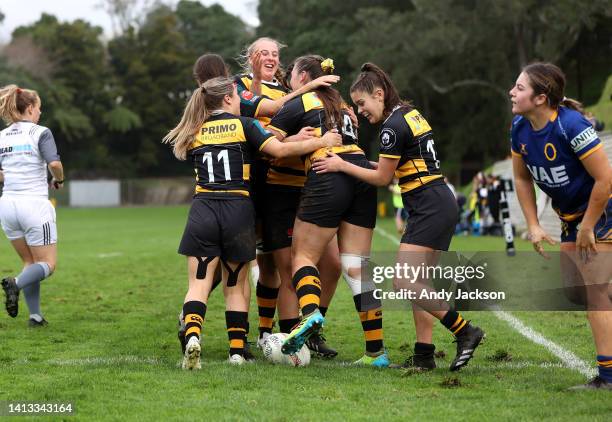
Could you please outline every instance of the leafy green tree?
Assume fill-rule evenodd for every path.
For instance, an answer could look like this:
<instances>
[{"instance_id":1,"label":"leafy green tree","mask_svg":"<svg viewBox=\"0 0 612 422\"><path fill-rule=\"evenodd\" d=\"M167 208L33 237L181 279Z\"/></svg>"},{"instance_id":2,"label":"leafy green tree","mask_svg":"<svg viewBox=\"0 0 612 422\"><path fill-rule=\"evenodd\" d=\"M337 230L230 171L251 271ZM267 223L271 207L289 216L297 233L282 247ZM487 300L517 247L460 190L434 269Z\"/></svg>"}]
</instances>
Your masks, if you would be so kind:
<instances>
[{"instance_id":1,"label":"leafy green tree","mask_svg":"<svg viewBox=\"0 0 612 422\"><path fill-rule=\"evenodd\" d=\"M191 67L195 58L187 49L184 35L180 30L180 23L174 11L164 5L150 11L142 25L139 29L132 28L109 42L109 52L112 66L118 78L122 94L121 105L135 114L130 116L124 113L120 121L127 123L131 130L115 138L114 145L121 154L122 160L130 162L125 164L137 174L166 174L179 168L166 145L161 144L162 137L178 122L187 98L194 84L191 78Z\"/></svg>"},{"instance_id":2,"label":"leafy green tree","mask_svg":"<svg viewBox=\"0 0 612 422\"><path fill-rule=\"evenodd\" d=\"M221 5L217 4L207 7L198 2L182 0L176 5L176 14L180 22L179 27L185 38L188 50L195 58L206 52L213 52L222 56L234 69L238 69L238 64L235 59L248 42L252 39L252 32L240 18L227 12Z\"/></svg>"}]
</instances>

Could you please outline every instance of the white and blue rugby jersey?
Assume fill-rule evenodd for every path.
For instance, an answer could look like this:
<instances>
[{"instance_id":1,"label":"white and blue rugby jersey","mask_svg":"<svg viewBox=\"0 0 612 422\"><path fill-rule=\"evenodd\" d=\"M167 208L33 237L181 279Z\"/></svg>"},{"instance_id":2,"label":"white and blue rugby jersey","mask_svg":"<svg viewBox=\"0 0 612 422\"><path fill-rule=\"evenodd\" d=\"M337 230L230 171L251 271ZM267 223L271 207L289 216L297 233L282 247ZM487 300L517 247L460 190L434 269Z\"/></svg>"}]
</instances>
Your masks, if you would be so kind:
<instances>
[{"instance_id":1,"label":"white and blue rugby jersey","mask_svg":"<svg viewBox=\"0 0 612 422\"><path fill-rule=\"evenodd\" d=\"M513 155L521 157L538 187L551 197L553 208L563 221L573 221L582 217L587 207L594 181L580 161L602 147L602 144L590 122L580 112L561 106L543 129L535 131L528 120L520 116L514 118L511 131L511 150Z\"/></svg>"},{"instance_id":2,"label":"white and blue rugby jersey","mask_svg":"<svg viewBox=\"0 0 612 422\"><path fill-rule=\"evenodd\" d=\"M47 163L60 160L53 136L48 128L26 121L21 121L12 124L0 132L0 167L4 175L3 195L20 195L48 197L47 168Z\"/></svg>"}]
</instances>

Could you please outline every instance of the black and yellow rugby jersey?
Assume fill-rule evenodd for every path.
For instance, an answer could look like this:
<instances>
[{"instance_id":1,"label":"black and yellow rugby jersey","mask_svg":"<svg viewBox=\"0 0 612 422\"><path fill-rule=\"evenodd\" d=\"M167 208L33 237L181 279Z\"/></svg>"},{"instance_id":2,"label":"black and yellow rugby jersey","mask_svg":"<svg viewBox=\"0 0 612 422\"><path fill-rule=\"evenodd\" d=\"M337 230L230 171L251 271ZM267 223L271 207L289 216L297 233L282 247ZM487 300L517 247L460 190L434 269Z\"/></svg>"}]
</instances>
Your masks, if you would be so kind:
<instances>
[{"instance_id":1,"label":"black and yellow rugby jersey","mask_svg":"<svg viewBox=\"0 0 612 422\"><path fill-rule=\"evenodd\" d=\"M287 102L283 107L273 118L268 127L277 131L287 136L297 134L303 127L310 126L314 128L318 136L322 136L327 130L325 124L325 113L322 101L320 100L315 92L309 92ZM310 159L306 161L306 171L310 168L311 163L317 158L321 158L326 156L326 151L331 151L335 153L358 152L362 152L361 148L357 145L358 140L356 131L348 113L343 113L343 120L341 129L338 124L338 129L342 134L342 141L343 145L329 148L323 148L316 151L310 155ZM304 171L304 165L302 165L302 171Z\"/></svg>"},{"instance_id":2,"label":"black and yellow rugby jersey","mask_svg":"<svg viewBox=\"0 0 612 422\"><path fill-rule=\"evenodd\" d=\"M287 89L279 82L275 80L271 82L267 81L261 81L261 98L268 98L272 100L277 100L287 95ZM246 91L256 95L251 91L252 83L252 75L242 75L234 77L237 84L237 88L239 93ZM256 117L265 127L272 120L268 117L259 117L257 114L258 110L258 106L256 106L253 116L247 115L247 117ZM242 115L242 108L241 113Z\"/></svg>"},{"instance_id":3,"label":"black and yellow rugby jersey","mask_svg":"<svg viewBox=\"0 0 612 422\"><path fill-rule=\"evenodd\" d=\"M402 194L419 190L426 185L444 183L437 154L434 148L434 142L432 128L418 110L397 106L383 123L380 135L380 157L400 159L394 176L398 178Z\"/></svg>"},{"instance_id":4,"label":"black and yellow rugby jersey","mask_svg":"<svg viewBox=\"0 0 612 422\"><path fill-rule=\"evenodd\" d=\"M247 117L256 118L259 112L259 107L264 97L256 94L247 89L241 81L240 76L235 76L234 80L237 86L237 92L240 98L240 112L241 116Z\"/></svg>"},{"instance_id":5,"label":"black and yellow rugby jersey","mask_svg":"<svg viewBox=\"0 0 612 422\"><path fill-rule=\"evenodd\" d=\"M213 116L203 124L188 152L189 157L193 160L196 176L196 187L195 192L197 196L241 195L249 196L250 165L256 152L261 150L274 135L265 130L257 120L224 112Z\"/></svg>"},{"instance_id":6,"label":"black and yellow rugby jersey","mask_svg":"<svg viewBox=\"0 0 612 422\"><path fill-rule=\"evenodd\" d=\"M269 166L266 175L266 183L276 185L295 187L302 188L305 182L305 177L303 173L303 164L299 157L287 157L276 159L267 160ZM262 81L261 86L261 94L263 98L267 98L273 100L279 99L287 95L287 91L285 87L277 81ZM242 93L241 99L251 89L252 83L252 75L243 75L236 78L238 85L238 91ZM264 127L270 123L271 119L268 117L258 116L259 107L257 106L254 116L261 122ZM245 110L252 110L253 108L245 107Z\"/></svg>"}]
</instances>

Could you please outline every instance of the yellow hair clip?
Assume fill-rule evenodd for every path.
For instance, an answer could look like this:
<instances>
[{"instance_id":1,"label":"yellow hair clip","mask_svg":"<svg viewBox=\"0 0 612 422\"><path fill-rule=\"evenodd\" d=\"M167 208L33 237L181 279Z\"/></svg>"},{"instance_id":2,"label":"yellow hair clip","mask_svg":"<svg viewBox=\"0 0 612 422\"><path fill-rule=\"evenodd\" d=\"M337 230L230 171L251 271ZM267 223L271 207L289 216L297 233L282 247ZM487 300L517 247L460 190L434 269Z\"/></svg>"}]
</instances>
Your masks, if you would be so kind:
<instances>
[{"instance_id":1,"label":"yellow hair clip","mask_svg":"<svg viewBox=\"0 0 612 422\"><path fill-rule=\"evenodd\" d=\"M332 73L334 70L335 69L333 61L331 58L327 58L321 62L321 66L322 70L326 73Z\"/></svg>"}]
</instances>

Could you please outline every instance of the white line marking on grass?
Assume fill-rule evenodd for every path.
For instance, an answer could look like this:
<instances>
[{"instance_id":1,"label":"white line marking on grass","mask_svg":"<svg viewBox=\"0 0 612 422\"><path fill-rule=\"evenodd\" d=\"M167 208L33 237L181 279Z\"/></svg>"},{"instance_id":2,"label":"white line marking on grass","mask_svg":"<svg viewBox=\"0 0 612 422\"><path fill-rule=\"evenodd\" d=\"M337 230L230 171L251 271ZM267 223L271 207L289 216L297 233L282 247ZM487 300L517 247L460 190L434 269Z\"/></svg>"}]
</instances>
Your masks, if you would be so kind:
<instances>
[{"instance_id":1,"label":"white line marking on grass","mask_svg":"<svg viewBox=\"0 0 612 422\"><path fill-rule=\"evenodd\" d=\"M97 254L97 257L103 259L108 258L112 258L121 256L124 254L121 252L113 252L109 253L103 253Z\"/></svg>"},{"instance_id":2,"label":"white line marking on grass","mask_svg":"<svg viewBox=\"0 0 612 422\"><path fill-rule=\"evenodd\" d=\"M64 366L101 366L109 366L125 364L136 364L159 365L163 363L163 362L156 358L151 358L126 355L127 356L105 357L91 357L75 359L56 359L48 360L47 363L51 365Z\"/></svg>"},{"instance_id":3,"label":"white line marking on grass","mask_svg":"<svg viewBox=\"0 0 612 422\"><path fill-rule=\"evenodd\" d=\"M129 355L124 356L104 357L89 357L74 359L55 359L47 360L46 363L50 365L71 367L72 366L106 366L131 365L150 365L154 366L165 365L169 362L153 357L141 357ZM471 363L469 367L481 371L517 370L528 368L566 368L565 364L558 362L543 362L521 361L519 362L495 362L493 366L480 363ZM323 359L312 359L312 364L318 367L353 369L357 367L350 361L331 361ZM207 360L205 358L202 362L202 367L228 366L227 360L221 359ZM273 364L262 358L256 360L253 364L265 366ZM27 365L31 363L28 359L20 359L15 361L15 363ZM175 365L178 369L182 365L179 359ZM293 368L289 365L274 365L275 366L283 366ZM443 362L438 362L439 366Z\"/></svg>"},{"instance_id":4,"label":"white line marking on grass","mask_svg":"<svg viewBox=\"0 0 612 422\"><path fill-rule=\"evenodd\" d=\"M375 232L391 241L392 242L397 245L401 244L400 243L399 239L395 236L386 231L385 230L378 227L375 227Z\"/></svg>"},{"instance_id":5,"label":"white line marking on grass","mask_svg":"<svg viewBox=\"0 0 612 422\"><path fill-rule=\"evenodd\" d=\"M528 326L511 314L505 311L495 310L493 313L497 318L505 322L516 331L534 343L541 345L560 360L566 367L577 371L587 377L595 376L596 370L589 365L583 360L570 351L565 349L542 335ZM375 232L384 237L390 240L398 246L401 242L394 236L389 233L382 228L376 227Z\"/></svg>"},{"instance_id":6,"label":"white line marking on grass","mask_svg":"<svg viewBox=\"0 0 612 422\"><path fill-rule=\"evenodd\" d=\"M537 332L509 313L504 311L494 311L494 315L506 322L514 329L522 335L533 342L542 346L562 361L566 367L573 369L588 377L594 376L596 371L592 368L583 360L570 351L565 349Z\"/></svg>"}]
</instances>

